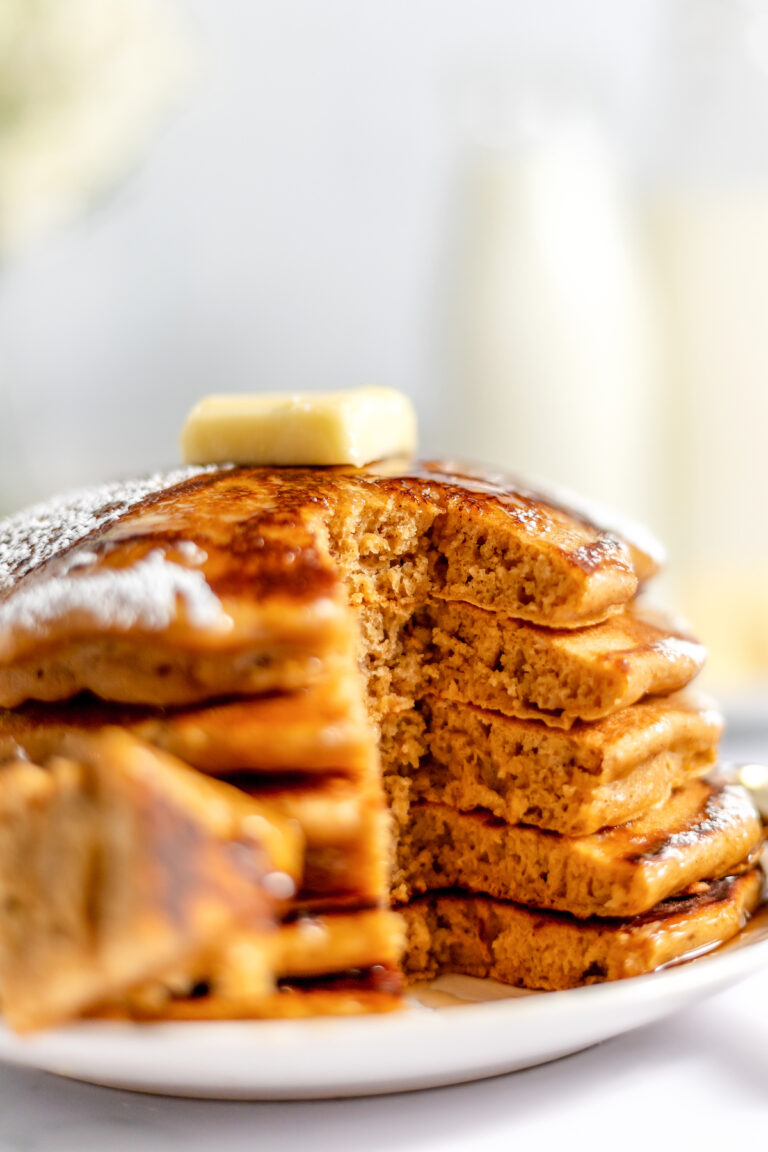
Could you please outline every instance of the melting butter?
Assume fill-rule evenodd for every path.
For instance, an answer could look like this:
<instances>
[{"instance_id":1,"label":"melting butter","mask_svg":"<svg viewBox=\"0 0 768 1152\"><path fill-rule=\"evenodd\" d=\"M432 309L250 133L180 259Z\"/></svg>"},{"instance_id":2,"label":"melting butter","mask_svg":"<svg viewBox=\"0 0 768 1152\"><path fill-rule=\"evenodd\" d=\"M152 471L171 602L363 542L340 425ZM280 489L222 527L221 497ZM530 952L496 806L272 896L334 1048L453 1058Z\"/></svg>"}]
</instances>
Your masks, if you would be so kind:
<instances>
[{"instance_id":1,"label":"melting butter","mask_svg":"<svg viewBox=\"0 0 768 1152\"><path fill-rule=\"evenodd\" d=\"M187 463L298 466L349 465L360 466L392 456L410 456L415 452L417 436L415 412L409 398L394 389L375 387L364 387L348 391L294 395L277 393L207 396L192 409L183 428L181 442L184 459Z\"/></svg>"}]
</instances>

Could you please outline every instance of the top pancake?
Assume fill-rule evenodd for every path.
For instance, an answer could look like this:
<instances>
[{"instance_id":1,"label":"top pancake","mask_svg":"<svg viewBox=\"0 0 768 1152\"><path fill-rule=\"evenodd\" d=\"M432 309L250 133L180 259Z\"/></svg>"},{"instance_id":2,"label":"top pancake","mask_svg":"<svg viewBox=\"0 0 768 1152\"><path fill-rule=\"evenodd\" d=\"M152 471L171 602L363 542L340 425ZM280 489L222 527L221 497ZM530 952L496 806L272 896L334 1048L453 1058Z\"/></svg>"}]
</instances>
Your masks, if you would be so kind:
<instances>
[{"instance_id":1,"label":"top pancake","mask_svg":"<svg viewBox=\"0 0 768 1152\"><path fill-rule=\"evenodd\" d=\"M658 565L652 548L637 545L594 523L584 511L563 506L555 499L523 490L507 480L438 463L414 466L390 464L366 469L191 469L60 499L10 518L0 525L0 704L12 706L27 698L62 699L88 687L118 701L181 703L219 693L302 687L349 643L352 627L347 604L377 597L460 600L541 624L568 628L593 623L619 610Z\"/></svg>"}]
</instances>

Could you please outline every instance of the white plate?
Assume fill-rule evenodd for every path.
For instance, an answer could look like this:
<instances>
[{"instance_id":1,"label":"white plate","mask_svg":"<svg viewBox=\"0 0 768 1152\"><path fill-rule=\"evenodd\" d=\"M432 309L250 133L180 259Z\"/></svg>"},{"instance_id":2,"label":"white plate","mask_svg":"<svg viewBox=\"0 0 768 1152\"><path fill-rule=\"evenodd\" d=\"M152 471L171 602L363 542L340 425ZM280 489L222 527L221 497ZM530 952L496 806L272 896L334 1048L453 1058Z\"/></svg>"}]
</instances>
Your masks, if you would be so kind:
<instances>
[{"instance_id":1,"label":"white plate","mask_svg":"<svg viewBox=\"0 0 768 1152\"><path fill-rule=\"evenodd\" d=\"M341 1097L426 1088L484 1078L556 1059L663 1017L741 979L768 963L768 907L763 908L736 940L712 953L647 976L555 993L519 993L490 981L447 976L420 991L406 1010L386 1016L257 1022L139 1025L91 1022L21 1038L0 1026L0 1059L96 1084L162 1094L225 1099L300 1099Z\"/></svg>"}]
</instances>

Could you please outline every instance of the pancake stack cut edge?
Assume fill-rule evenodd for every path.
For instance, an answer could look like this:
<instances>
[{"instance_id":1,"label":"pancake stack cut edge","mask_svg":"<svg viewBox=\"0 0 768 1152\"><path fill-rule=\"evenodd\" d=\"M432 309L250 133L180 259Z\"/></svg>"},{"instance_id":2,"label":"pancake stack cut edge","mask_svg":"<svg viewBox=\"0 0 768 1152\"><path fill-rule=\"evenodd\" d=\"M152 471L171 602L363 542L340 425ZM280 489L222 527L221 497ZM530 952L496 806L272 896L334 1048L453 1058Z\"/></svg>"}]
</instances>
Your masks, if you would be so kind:
<instances>
[{"instance_id":1,"label":"pancake stack cut edge","mask_svg":"<svg viewBox=\"0 0 768 1152\"><path fill-rule=\"evenodd\" d=\"M761 898L761 823L745 790L713 772L722 722L712 703L686 688L702 666L705 650L679 626L649 611L636 596L659 562L647 547L592 523L586 514L506 480L449 464L386 464L365 469L205 468L82 494L13 517L0 527L0 999L8 1022L24 1030L87 1014L160 1020L272 1017L385 1011L401 1003L403 983L451 970L547 990L639 974L718 945L738 932Z\"/></svg>"}]
</instances>

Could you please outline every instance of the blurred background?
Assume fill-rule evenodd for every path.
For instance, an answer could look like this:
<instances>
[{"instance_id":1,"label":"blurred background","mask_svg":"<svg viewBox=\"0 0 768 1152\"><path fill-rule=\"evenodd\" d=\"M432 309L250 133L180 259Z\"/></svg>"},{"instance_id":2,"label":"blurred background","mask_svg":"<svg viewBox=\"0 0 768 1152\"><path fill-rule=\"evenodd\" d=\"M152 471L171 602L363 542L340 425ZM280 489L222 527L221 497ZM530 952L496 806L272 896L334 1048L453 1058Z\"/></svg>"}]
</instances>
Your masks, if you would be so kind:
<instances>
[{"instance_id":1,"label":"blurred background","mask_svg":"<svg viewBox=\"0 0 768 1152\"><path fill-rule=\"evenodd\" d=\"M649 522L670 547L666 595L692 619L712 650L709 678L747 717L768 713L768 8L762 0L388 0L0 0L0 507L7 511L81 483L175 463L183 414L198 397L210 391L302 390L381 382L407 391L419 407L423 453L454 453L566 484Z\"/></svg>"}]
</instances>

